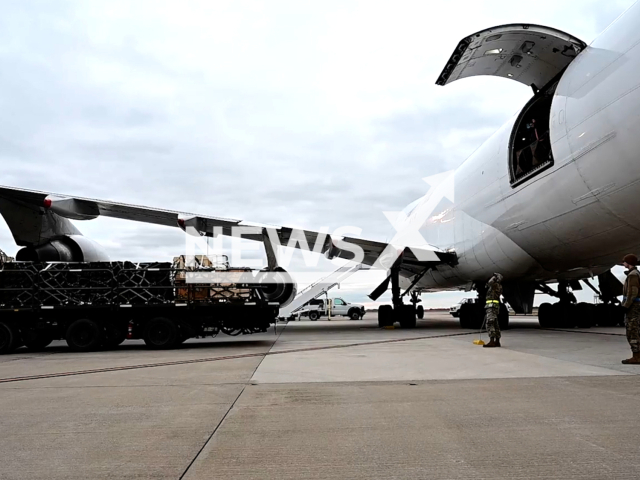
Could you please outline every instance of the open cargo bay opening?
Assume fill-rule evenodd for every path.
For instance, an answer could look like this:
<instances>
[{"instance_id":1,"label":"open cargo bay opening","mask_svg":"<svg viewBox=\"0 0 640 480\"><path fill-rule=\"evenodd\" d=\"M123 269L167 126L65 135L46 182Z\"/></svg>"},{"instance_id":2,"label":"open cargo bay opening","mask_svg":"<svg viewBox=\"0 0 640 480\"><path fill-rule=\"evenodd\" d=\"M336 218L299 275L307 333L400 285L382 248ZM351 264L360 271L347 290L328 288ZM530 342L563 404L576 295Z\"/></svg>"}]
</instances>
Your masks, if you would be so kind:
<instances>
[{"instance_id":1,"label":"open cargo bay opening","mask_svg":"<svg viewBox=\"0 0 640 480\"><path fill-rule=\"evenodd\" d=\"M554 162L549 135L550 123L550 111L554 93L559 80L554 80L550 86L538 92L525 106L517 119L511 136L509 154L510 163L509 167L511 186L514 187L533 177L539 173L552 166Z\"/></svg>"}]
</instances>

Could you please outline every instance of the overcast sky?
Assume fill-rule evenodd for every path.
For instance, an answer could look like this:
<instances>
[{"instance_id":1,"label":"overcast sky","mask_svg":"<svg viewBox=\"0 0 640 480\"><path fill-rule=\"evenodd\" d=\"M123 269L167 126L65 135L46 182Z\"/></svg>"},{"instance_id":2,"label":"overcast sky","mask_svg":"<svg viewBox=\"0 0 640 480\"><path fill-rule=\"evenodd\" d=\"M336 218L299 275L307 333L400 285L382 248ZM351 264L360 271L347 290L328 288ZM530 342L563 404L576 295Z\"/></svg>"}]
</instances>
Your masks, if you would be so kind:
<instances>
[{"instance_id":1,"label":"overcast sky","mask_svg":"<svg viewBox=\"0 0 640 480\"><path fill-rule=\"evenodd\" d=\"M633 2L626 0L449 2L419 1L226 2L218 1L0 1L0 138L1 184L274 224L311 228L358 226L365 238L384 240L394 232L382 211L398 210L425 193L427 186L420 178L455 168L531 97L530 89L518 83L498 78L470 78L439 88L434 81L461 37L497 24L520 22L544 24L570 33L589 42ZM77 225L81 231L107 248L112 259L167 260L185 250L182 231L102 218ZM377 278L362 278L339 294L353 301L365 301ZM0 247L12 255L17 250L6 224L0 220ZM450 305L461 293L425 296L427 306Z\"/></svg>"}]
</instances>

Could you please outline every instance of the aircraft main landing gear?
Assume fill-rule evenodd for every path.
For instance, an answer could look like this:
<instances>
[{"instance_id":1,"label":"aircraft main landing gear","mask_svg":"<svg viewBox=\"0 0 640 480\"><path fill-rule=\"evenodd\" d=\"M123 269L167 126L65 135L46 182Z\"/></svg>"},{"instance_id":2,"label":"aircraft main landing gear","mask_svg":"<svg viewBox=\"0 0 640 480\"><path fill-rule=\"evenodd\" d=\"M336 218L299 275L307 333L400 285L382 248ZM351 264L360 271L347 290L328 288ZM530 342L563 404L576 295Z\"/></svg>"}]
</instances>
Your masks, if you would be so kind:
<instances>
[{"instance_id":1,"label":"aircraft main landing gear","mask_svg":"<svg viewBox=\"0 0 640 480\"><path fill-rule=\"evenodd\" d=\"M391 268L391 282L392 300L393 306L389 305L384 305L379 308L378 313L378 323L380 328L393 326L394 322L398 322L402 328L416 328L417 309L416 307L417 297L412 294L412 305L404 305L400 291L399 276L400 268L395 266Z\"/></svg>"},{"instance_id":2,"label":"aircraft main landing gear","mask_svg":"<svg viewBox=\"0 0 640 480\"><path fill-rule=\"evenodd\" d=\"M556 304L544 303L539 306L538 313L540 328L589 328L596 325L601 327L624 326L624 309L615 303L615 297L607 298L593 287L589 282L584 282L599 295L603 303L595 305L588 303L576 303L575 297L569 290L569 283L564 281L558 283L558 291L554 292L550 287L542 284L539 288L542 292L560 298Z\"/></svg>"},{"instance_id":3,"label":"aircraft main landing gear","mask_svg":"<svg viewBox=\"0 0 640 480\"><path fill-rule=\"evenodd\" d=\"M605 327L624 326L624 309L618 305L611 303L603 303L595 305L581 302L576 304L558 302L554 304L548 303L544 303L539 306L538 313L540 328L589 328L593 326Z\"/></svg>"}]
</instances>

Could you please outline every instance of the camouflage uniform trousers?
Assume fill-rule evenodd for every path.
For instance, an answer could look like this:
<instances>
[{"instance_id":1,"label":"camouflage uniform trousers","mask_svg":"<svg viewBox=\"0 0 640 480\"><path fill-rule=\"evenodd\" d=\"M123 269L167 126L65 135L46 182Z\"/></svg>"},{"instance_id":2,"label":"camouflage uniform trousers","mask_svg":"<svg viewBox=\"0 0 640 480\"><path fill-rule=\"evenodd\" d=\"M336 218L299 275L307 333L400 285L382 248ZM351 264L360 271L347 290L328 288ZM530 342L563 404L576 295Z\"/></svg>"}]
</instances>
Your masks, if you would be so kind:
<instances>
[{"instance_id":1,"label":"camouflage uniform trousers","mask_svg":"<svg viewBox=\"0 0 640 480\"><path fill-rule=\"evenodd\" d=\"M640 303L634 303L626 313L625 322L627 339L633 353L640 353Z\"/></svg>"},{"instance_id":2,"label":"camouflage uniform trousers","mask_svg":"<svg viewBox=\"0 0 640 480\"><path fill-rule=\"evenodd\" d=\"M490 338L494 338L498 341L501 337L499 322L499 312L500 308L499 304L487 304L485 308L485 319L486 329Z\"/></svg>"}]
</instances>

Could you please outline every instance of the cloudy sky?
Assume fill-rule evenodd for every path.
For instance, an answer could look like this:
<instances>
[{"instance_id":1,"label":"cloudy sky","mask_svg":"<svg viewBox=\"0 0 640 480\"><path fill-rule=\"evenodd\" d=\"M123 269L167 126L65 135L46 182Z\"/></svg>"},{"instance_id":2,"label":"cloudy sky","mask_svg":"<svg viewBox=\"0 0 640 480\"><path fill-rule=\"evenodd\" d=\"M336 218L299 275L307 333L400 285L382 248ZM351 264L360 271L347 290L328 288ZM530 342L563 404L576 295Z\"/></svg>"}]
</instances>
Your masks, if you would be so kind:
<instances>
[{"instance_id":1,"label":"cloudy sky","mask_svg":"<svg viewBox=\"0 0 640 480\"><path fill-rule=\"evenodd\" d=\"M629 0L447 2L423 1L261 1L3 1L0 19L0 136L1 184L310 229L358 226L365 238L384 240L394 232L382 211L398 210L425 193L427 186L420 178L455 168L528 100L532 92L521 84L498 78L471 78L440 88L433 83L458 41L466 35L494 25L517 22L536 23L556 27L589 42L633 2ZM182 231L101 218L77 225L85 234L107 247L112 259L167 260L185 250ZM378 279L361 274L339 293L352 301L363 301ZM6 224L0 220L0 247L12 255L17 250ZM448 305L462 294L431 294L427 305Z\"/></svg>"}]
</instances>

